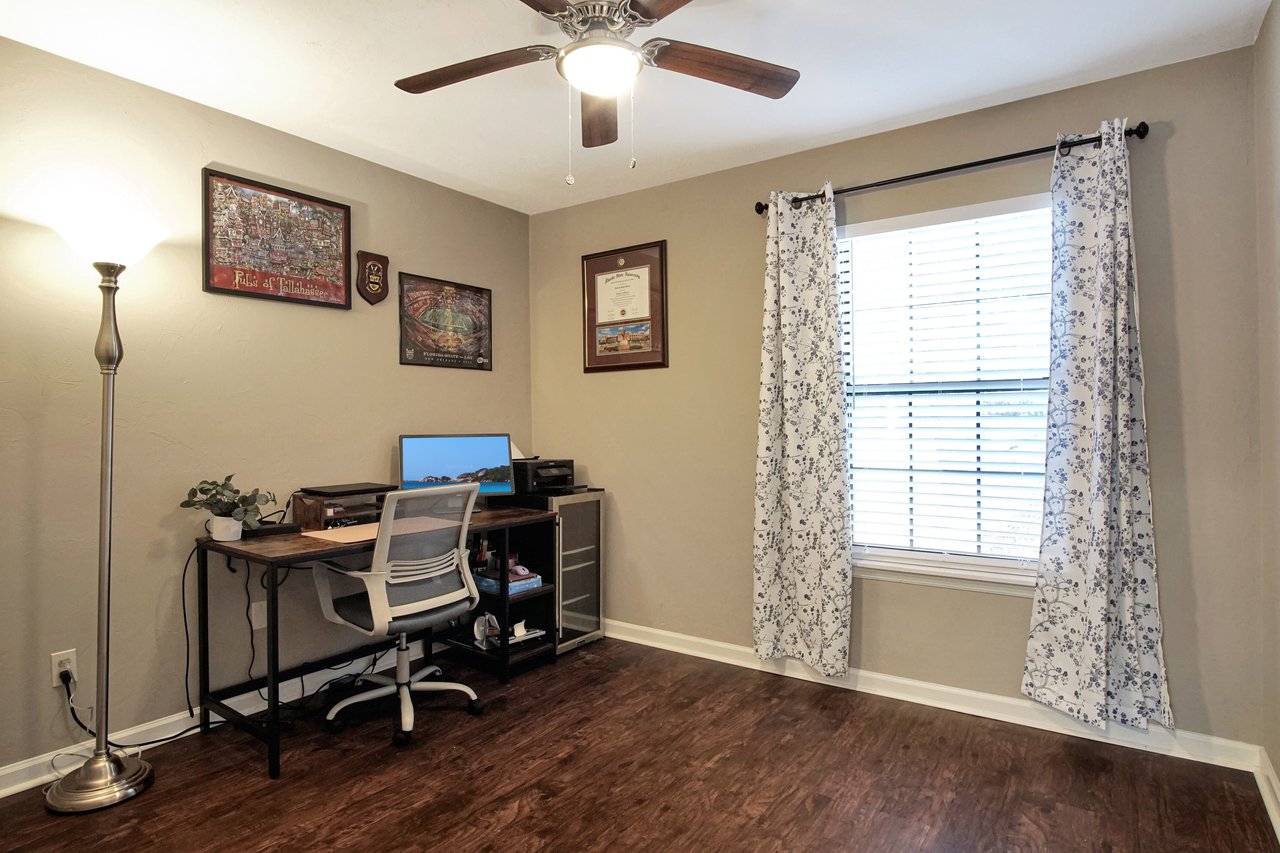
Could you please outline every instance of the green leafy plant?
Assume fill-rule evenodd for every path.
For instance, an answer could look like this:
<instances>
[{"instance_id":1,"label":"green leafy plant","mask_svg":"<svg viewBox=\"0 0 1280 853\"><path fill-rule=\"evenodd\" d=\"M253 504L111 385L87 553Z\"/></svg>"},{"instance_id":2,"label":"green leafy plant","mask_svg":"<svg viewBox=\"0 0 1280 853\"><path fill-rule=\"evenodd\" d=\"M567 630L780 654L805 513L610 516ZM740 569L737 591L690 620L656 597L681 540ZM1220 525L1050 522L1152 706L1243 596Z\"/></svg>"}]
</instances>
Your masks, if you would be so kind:
<instances>
[{"instance_id":1,"label":"green leafy plant","mask_svg":"<svg viewBox=\"0 0 1280 853\"><path fill-rule=\"evenodd\" d=\"M214 516L234 518L250 530L259 527L261 522L261 506L277 502L272 492L261 492L256 488L244 494L232 484L233 475L227 475L223 481L202 480L188 492L187 499L181 502L180 507L208 510Z\"/></svg>"}]
</instances>

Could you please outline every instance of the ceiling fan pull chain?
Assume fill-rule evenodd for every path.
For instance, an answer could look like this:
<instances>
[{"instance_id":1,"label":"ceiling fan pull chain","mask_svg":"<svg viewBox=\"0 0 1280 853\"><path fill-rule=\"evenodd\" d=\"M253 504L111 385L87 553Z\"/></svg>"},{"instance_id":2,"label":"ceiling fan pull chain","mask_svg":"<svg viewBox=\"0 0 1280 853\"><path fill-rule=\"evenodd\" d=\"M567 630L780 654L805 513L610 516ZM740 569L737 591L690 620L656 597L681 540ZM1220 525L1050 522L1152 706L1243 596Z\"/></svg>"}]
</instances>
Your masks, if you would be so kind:
<instances>
[{"instance_id":1,"label":"ceiling fan pull chain","mask_svg":"<svg viewBox=\"0 0 1280 853\"><path fill-rule=\"evenodd\" d=\"M633 170L637 167L637 160L635 154L636 149L635 144L636 137L635 114L635 107L636 87L634 78L631 83L630 99L630 131L631 155L629 168Z\"/></svg>"},{"instance_id":2,"label":"ceiling fan pull chain","mask_svg":"<svg viewBox=\"0 0 1280 853\"><path fill-rule=\"evenodd\" d=\"M569 147L568 160L569 165L568 172L565 177L565 183L569 186L575 185L575 178L573 174L573 165L574 131L575 127L574 118L574 103L576 90L569 86L568 133L568 143Z\"/></svg>"}]
</instances>

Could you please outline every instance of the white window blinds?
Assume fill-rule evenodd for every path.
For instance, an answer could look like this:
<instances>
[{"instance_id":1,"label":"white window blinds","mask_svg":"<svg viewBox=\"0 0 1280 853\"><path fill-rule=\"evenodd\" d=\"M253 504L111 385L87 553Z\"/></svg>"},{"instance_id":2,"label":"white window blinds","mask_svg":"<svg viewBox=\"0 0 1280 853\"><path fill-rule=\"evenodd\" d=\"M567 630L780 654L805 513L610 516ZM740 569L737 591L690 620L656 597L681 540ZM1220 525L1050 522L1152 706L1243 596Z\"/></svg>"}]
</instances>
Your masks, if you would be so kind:
<instances>
[{"instance_id":1,"label":"white window blinds","mask_svg":"<svg viewBox=\"0 0 1280 853\"><path fill-rule=\"evenodd\" d=\"M1051 224L1046 201L1037 209L975 217L851 236L839 241L842 322L848 395L847 421L854 538L859 545L1033 560L1038 552L1042 508L1048 363Z\"/></svg>"}]
</instances>

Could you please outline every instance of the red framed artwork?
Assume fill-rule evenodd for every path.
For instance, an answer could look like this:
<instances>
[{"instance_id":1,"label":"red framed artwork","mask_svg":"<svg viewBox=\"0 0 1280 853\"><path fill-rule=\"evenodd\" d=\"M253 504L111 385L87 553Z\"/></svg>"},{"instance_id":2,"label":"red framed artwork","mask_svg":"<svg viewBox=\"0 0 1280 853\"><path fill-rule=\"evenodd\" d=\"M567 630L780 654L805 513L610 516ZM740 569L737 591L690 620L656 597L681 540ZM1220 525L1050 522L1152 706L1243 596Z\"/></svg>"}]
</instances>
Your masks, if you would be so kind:
<instances>
[{"instance_id":1,"label":"red framed artwork","mask_svg":"<svg viewBox=\"0 0 1280 853\"><path fill-rule=\"evenodd\" d=\"M665 240L582 257L584 299L584 372L668 366Z\"/></svg>"},{"instance_id":2,"label":"red framed artwork","mask_svg":"<svg viewBox=\"0 0 1280 853\"><path fill-rule=\"evenodd\" d=\"M206 168L203 174L204 214L203 243L205 264L203 288L205 292L262 298L344 309L351 308L350 263L350 206Z\"/></svg>"}]
</instances>

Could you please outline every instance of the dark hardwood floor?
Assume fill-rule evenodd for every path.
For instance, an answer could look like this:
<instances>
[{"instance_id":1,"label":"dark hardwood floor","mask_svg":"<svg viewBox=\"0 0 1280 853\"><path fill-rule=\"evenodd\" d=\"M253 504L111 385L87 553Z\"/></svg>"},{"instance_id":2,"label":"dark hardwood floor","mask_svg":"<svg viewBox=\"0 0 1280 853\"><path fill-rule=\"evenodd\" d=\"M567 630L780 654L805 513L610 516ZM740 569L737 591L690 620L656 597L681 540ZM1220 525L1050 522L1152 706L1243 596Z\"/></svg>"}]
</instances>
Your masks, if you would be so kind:
<instances>
[{"instance_id":1,"label":"dark hardwood floor","mask_svg":"<svg viewBox=\"0 0 1280 853\"><path fill-rule=\"evenodd\" d=\"M91 815L56 817L45 814L38 788L0 801L0 850L227 850L672 851L1094 851L1280 851L1252 775L738 668L606 639L503 684L453 663L448 672L473 684L489 702L484 717L468 716L463 697L421 697L413 743L402 750L391 746L389 716L378 714L333 736L312 719L302 719L286 740L280 780L268 779L261 745L231 728L184 739L149 751L157 782L133 801Z\"/></svg>"}]
</instances>

